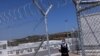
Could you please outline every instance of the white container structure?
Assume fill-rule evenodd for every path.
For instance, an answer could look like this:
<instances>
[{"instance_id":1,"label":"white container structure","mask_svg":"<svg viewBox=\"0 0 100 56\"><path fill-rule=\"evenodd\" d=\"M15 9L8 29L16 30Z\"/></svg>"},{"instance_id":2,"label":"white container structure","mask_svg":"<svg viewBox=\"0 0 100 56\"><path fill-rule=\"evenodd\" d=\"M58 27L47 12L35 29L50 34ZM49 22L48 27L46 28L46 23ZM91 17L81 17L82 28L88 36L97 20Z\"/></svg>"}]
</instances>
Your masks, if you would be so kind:
<instances>
[{"instance_id":1,"label":"white container structure","mask_svg":"<svg viewBox=\"0 0 100 56\"><path fill-rule=\"evenodd\" d=\"M0 56L8 56L8 52L6 51L8 51L7 48L7 41L0 41Z\"/></svg>"},{"instance_id":2,"label":"white container structure","mask_svg":"<svg viewBox=\"0 0 100 56\"><path fill-rule=\"evenodd\" d=\"M7 41L0 41L0 56L19 56L24 55L31 54L35 53L37 48L41 42L36 42L26 43L20 44L17 46L8 46ZM59 48L61 43L61 40L51 40L50 43L50 47L56 49L54 48ZM44 42L41 47L40 46L39 52L44 51L48 50L47 49L47 43L46 45L47 41L44 41Z\"/></svg>"}]
</instances>

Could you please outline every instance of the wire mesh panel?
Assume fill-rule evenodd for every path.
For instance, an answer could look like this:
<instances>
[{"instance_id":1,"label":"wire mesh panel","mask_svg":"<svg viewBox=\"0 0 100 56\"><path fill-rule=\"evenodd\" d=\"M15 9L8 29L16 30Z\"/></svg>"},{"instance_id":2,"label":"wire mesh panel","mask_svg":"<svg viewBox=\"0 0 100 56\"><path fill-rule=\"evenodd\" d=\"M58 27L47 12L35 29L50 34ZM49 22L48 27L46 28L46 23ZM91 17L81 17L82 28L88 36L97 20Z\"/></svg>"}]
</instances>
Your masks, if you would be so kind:
<instances>
[{"instance_id":1,"label":"wire mesh panel","mask_svg":"<svg viewBox=\"0 0 100 56\"><path fill-rule=\"evenodd\" d=\"M81 30L81 36L83 40L83 47L85 52L85 56L99 56L100 54L100 40L99 42L100 38L100 31L99 33L100 27L100 6L97 6L93 7L90 6L92 5L93 6L94 4L95 3L90 3L88 4L84 4L80 5L84 7L80 7L83 8L84 9L84 8L89 7L92 7L90 8L83 10L85 11L80 12L80 22L81 28L80 26ZM94 2L93 0L92 2ZM97 4L96 2L95 4Z\"/></svg>"},{"instance_id":2,"label":"wire mesh panel","mask_svg":"<svg viewBox=\"0 0 100 56\"><path fill-rule=\"evenodd\" d=\"M99 46L100 42L99 43L100 37L99 39L100 34L99 29L100 25L99 24L100 18L100 14L95 14L97 15L91 15L82 17L81 20L82 29L82 33L81 37L83 37L83 39L85 47L86 52L87 50L91 50L92 51L90 52L95 51L99 50ZM84 18L85 18L85 19L84 20Z\"/></svg>"}]
</instances>

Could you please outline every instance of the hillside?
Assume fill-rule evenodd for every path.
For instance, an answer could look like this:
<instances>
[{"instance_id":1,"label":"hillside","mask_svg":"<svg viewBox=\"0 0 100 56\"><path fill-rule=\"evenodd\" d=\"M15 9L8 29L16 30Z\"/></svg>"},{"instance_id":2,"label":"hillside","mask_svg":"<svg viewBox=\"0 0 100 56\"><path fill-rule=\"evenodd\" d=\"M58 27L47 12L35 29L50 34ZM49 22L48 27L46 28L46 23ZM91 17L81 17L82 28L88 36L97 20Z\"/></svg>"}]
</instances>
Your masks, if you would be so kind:
<instances>
[{"instance_id":1,"label":"hillside","mask_svg":"<svg viewBox=\"0 0 100 56\"><path fill-rule=\"evenodd\" d=\"M41 41L42 39L46 40L46 36L44 35L34 35L32 36L28 36L24 38L18 39L14 39L10 41L8 41L8 45L11 46L15 46L22 43L35 42ZM63 37L68 38L72 38L73 36L77 37L77 31L73 32L63 32L57 33L49 34L49 40L61 40L62 38Z\"/></svg>"}]
</instances>

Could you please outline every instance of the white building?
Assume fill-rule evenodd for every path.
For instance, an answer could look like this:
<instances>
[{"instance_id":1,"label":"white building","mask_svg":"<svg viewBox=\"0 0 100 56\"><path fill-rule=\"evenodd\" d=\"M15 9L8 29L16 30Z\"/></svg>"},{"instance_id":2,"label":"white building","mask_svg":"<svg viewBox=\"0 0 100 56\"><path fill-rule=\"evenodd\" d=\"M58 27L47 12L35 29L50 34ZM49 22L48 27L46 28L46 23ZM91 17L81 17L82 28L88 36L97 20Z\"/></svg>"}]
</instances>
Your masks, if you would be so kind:
<instances>
[{"instance_id":1,"label":"white building","mask_svg":"<svg viewBox=\"0 0 100 56\"><path fill-rule=\"evenodd\" d=\"M9 46L7 45L7 41L0 41L0 56L18 56L28 54L35 53L35 52L37 48L37 46L38 48L41 42L36 42L26 43L20 44L17 46ZM56 49L57 47L59 49L62 42L61 40L51 40L49 41L50 45L50 48ZM46 51L47 49L47 41L44 41L44 42L41 47L39 51L39 52L42 51ZM71 39L66 39L67 42L69 47L68 48L72 47L71 46ZM70 45L69 43L70 41ZM69 48L69 50L70 50L70 49Z\"/></svg>"},{"instance_id":2,"label":"white building","mask_svg":"<svg viewBox=\"0 0 100 56\"><path fill-rule=\"evenodd\" d=\"M20 44L17 46L9 46L7 45L7 41L0 41L0 56L18 56L32 53L35 53L36 49L39 45L41 42L28 43ZM61 41L57 40L54 40L50 41L50 47L59 48L59 46L61 43ZM39 51L44 51L48 49L46 48L47 46L46 42L47 44L47 41L46 41L45 40L42 46Z\"/></svg>"},{"instance_id":3,"label":"white building","mask_svg":"<svg viewBox=\"0 0 100 56\"><path fill-rule=\"evenodd\" d=\"M8 56L8 52L6 51L8 51L7 48L7 41L0 41L0 56Z\"/></svg>"}]
</instances>

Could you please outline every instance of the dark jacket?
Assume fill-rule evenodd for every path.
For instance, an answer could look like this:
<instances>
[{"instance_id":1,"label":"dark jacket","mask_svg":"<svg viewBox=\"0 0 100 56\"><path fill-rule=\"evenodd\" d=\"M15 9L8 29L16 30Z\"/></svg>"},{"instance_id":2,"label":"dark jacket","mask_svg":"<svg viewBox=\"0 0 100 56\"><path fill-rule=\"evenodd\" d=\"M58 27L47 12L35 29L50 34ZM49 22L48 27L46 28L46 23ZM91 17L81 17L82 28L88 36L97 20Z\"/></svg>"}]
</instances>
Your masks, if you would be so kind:
<instances>
[{"instance_id":1,"label":"dark jacket","mask_svg":"<svg viewBox=\"0 0 100 56\"><path fill-rule=\"evenodd\" d=\"M61 50L60 48L61 56L69 56L68 52L69 52L67 45L68 44L63 45L65 44L61 44Z\"/></svg>"},{"instance_id":2,"label":"dark jacket","mask_svg":"<svg viewBox=\"0 0 100 56\"><path fill-rule=\"evenodd\" d=\"M66 45L65 47L62 43L61 45L61 53L68 53L69 52L67 44Z\"/></svg>"}]
</instances>

